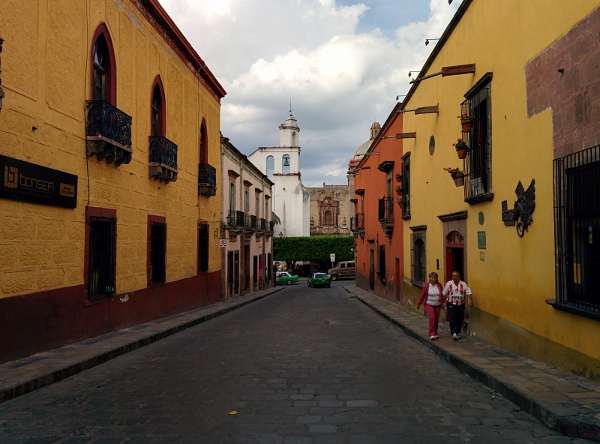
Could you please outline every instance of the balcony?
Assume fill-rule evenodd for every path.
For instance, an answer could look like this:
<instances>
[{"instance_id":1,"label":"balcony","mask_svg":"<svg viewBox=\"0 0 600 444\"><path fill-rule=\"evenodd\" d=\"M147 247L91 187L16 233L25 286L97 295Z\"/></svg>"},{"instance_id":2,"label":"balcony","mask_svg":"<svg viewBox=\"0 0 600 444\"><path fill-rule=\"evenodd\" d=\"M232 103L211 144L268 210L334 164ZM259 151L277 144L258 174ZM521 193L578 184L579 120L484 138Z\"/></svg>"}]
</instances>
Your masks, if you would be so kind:
<instances>
[{"instance_id":1,"label":"balcony","mask_svg":"<svg viewBox=\"0 0 600 444\"><path fill-rule=\"evenodd\" d=\"M176 181L178 172L177 167L177 145L166 138L161 136L149 136L149 173L150 177L165 183Z\"/></svg>"},{"instance_id":2,"label":"balcony","mask_svg":"<svg viewBox=\"0 0 600 444\"><path fill-rule=\"evenodd\" d=\"M392 235L393 230L394 226L394 216L393 211L394 197L384 197L379 200L379 220L382 226L384 232L388 237Z\"/></svg>"},{"instance_id":3,"label":"balcony","mask_svg":"<svg viewBox=\"0 0 600 444\"><path fill-rule=\"evenodd\" d=\"M87 112L86 123L86 153L87 157L96 156L99 161L104 159L108 164L113 163L118 167L122 164L129 164L132 158L131 137L131 128L132 118L109 103L105 101L86 101L86 108Z\"/></svg>"},{"instance_id":4,"label":"balcony","mask_svg":"<svg viewBox=\"0 0 600 444\"><path fill-rule=\"evenodd\" d=\"M199 164L198 181L198 195L209 197L216 195L216 169L210 165L206 164Z\"/></svg>"},{"instance_id":5,"label":"balcony","mask_svg":"<svg viewBox=\"0 0 600 444\"><path fill-rule=\"evenodd\" d=\"M244 223L245 217L244 212L235 210L230 210L228 215L227 218L227 225L228 227L237 228L242 228L244 227Z\"/></svg>"},{"instance_id":6,"label":"balcony","mask_svg":"<svg viewBox=\"0 0 600 444\"><path fill-rule=\"evenodd\" d=\"M266 232L266 228L267 224L265 219L264 218L260 218L260 220L257 216L256 225L257 232L256 233L257 237L262 237Z\"/></svg>"}]
</instances>

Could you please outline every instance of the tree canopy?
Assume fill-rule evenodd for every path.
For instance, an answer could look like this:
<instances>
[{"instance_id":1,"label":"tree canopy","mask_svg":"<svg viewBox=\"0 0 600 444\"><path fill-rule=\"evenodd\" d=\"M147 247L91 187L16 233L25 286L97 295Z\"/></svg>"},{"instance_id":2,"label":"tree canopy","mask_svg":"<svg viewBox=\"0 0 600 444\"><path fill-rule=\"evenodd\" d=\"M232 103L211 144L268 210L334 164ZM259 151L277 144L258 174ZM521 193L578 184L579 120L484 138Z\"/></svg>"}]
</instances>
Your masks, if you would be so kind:
<instances>
[{"instance_id":1,"label":"tree canopy","mask_svg":"<svg viewBox=\"0 0 600 444\"><path fill-rule=\"evenodd\" d=\"M335 262L350 260L354 258L353 250L355 240L353 236L320 236L316 237L285 237L281 238L275 237L273 239L274 260L279 261L330 261L330 254L335 253Z\"/></svg>"}]
</instances>

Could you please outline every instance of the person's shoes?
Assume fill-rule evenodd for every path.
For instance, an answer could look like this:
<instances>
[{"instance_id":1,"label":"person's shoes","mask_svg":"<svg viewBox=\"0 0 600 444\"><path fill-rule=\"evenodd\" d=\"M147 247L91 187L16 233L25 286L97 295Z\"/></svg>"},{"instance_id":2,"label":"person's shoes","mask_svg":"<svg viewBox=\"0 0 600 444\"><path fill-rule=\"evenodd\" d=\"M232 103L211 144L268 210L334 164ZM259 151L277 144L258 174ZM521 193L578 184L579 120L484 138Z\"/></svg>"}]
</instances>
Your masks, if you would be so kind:
<instances>
[{"instance_id":1,"label":"person's shoes","mask_svg":"<svg viewBox=\"0 0 600 444\"><path fill-rule=\"evenodd\" d=\"M453 340L456 341L459 339L458 335L455 333L453 333Z\"/></svg>"},{"instance_id":2,"label":"person's shoes","mask_svg":"<svg viewBox=\"0 0 600 444\"><path fill-rule=\"evenodd\" d=\"M433 340L437 338L434 336L430 336L430 340Z\"/></svg>"},{"instance_id":3,"label":"person's shoes","mask_svg":"<svg viewBox=\"0 0 600 444\"><path fill-rule=\"evenodd\" d=\"M434 337L434 339L439 339L439 336L436 334Z\"/></svg>"}]
</instances>

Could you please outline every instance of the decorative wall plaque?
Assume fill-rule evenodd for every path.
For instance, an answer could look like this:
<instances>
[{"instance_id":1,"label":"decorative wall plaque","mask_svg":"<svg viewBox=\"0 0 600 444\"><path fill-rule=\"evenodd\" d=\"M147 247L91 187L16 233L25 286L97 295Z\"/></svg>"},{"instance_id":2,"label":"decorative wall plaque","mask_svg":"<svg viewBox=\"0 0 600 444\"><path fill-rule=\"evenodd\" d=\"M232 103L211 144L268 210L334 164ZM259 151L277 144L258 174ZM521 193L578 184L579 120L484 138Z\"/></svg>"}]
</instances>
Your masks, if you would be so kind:
<instances>
[{"instance_id":1,"label":"decorative wall plaque","mask_svg":"<svg viewBox=\"0 0 600 444\"><path fill-rule=\"evenodd\" d=\"M528 227L533 221L532 214L535 208L535 179L532 179L531 183L526 191L520 180L515 190L517 196L517 200L514 204L513 209L508 210L507 201L502 201L502 219L506 226L512 226L516 224L517 233L519 237L523 237L525 231L528 231Z\"/></svg>"},{"instance_id":2,"label":"decorative wall plaque","mask_svg":"<svg viewBox=\"0 0 600 444\"><path fill-rule=\"evenodd\" d=\"M0 169L1 173L0 190L0 198L71 208L75 208L77 203L77 176L4 156L0 156Z\"/></svg>"}]
</instances>

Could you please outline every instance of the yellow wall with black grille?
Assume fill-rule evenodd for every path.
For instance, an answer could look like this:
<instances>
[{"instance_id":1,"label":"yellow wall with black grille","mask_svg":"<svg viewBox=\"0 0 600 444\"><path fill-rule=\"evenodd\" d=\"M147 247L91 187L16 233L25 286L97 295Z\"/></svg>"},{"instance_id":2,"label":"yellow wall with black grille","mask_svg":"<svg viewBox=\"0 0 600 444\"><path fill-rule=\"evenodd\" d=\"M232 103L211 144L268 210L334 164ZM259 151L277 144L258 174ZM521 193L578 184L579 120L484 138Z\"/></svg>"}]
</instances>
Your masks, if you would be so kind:
<instances>
[{"instance_id":1,"label":"yellow wall with black grille","mask_svg":"<svg viewBox=\"0 0 600 444\"><path fill-rule=\"evenodd\" d=\"M578 112L575 104L571 110L573 126L557 125L559 106L568 94L586 96L589 85L578 85L575 80L585 75L582 61L597 59L594 48L599 28L597 1L554 2L551 8L544 0L491 2L483 0L464 1L426 63L403 104L404 133L416 132L416 138L403 139L403 152L410 164L410 213L404 224L404 277L403 303L409 307L416 302L429 272L438 271L441 280L446 280L454 269L459 269L473 292L475 304L468 314L468 334L520 354L555 365L600 381L600 323L591 312L583 315L562 311L546 301L557 298L555 256L555 229L553 160L565 153L565 139L570 139L573 150L595 145L596 132L577 139ZM520 181L524 194L521 205L532 220L528 226L521 217L511 224ZM459 159L454 145L458 138L464 138L470 150L465 159ZM465 174L464 185L457 186L445 168L458 168ZM474 119L472 130L462 132L460 116L466 112ZM555 88L544 87L532 67L558 84ZM566 61L555 54L562 44L572 57ZM426 242L424 252L416 259L416 239ZM426 264L420 278L414 273L419 259ZM438 105L439 112L421 113L416 109ZM532 212L530 188L534 179L535 205ZM548 104L536 107L538 101Z\"/></svg>"}]
</instances>

